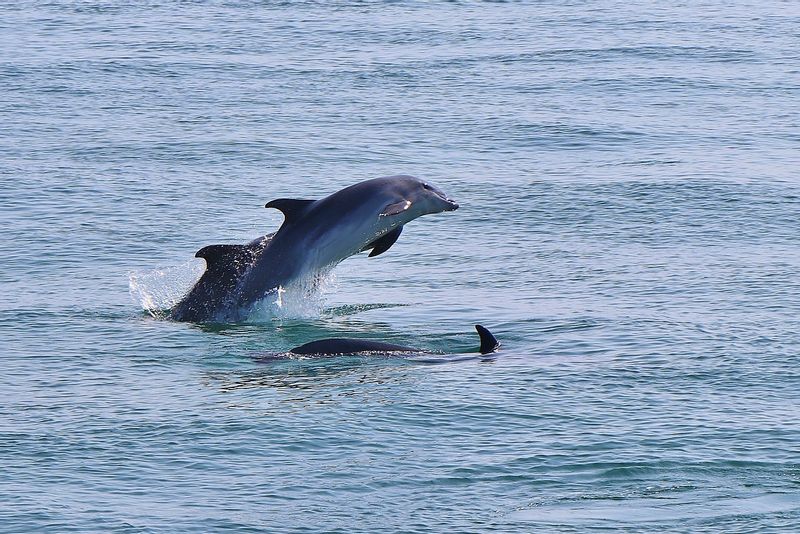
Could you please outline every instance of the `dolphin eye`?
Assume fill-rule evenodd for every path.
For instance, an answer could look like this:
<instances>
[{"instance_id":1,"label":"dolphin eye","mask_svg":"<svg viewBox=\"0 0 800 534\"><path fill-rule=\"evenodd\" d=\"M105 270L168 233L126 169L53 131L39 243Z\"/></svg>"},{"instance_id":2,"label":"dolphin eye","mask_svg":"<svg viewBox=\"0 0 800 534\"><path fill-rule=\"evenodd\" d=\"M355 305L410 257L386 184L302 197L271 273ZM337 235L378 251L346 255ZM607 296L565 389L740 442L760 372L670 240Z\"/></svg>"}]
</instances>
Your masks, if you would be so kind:
<instances>
[{"instance_id":1,"label":"dolphin eye","mask_svg":"<svg viewBox=\"0 0 800 534\"><path fill-rule=\"evenodd\" d=\"M425 183L423 183L423 188L427 190L432 190L431 186L429 184Z\"/></svg>"}]
</instances>

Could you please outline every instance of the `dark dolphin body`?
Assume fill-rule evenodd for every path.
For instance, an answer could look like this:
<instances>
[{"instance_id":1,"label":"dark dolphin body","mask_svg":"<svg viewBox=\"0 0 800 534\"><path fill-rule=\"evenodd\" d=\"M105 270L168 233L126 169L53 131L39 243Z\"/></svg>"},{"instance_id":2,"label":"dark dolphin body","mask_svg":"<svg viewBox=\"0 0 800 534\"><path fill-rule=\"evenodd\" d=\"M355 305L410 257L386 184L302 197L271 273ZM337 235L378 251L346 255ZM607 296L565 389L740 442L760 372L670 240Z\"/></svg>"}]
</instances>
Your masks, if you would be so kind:
<instances>
[{"instance_id":1,"label":"dark dolphin body","mask_svg":"<svg viewBox=\"0 0 800 534\"><path fill-rule=\"evenodd\" d=\"M289 354L326 356L364 353L377 354L408 353L421 353L428 354L429 352L416 348L374 341L350 338L332 338L313 341L289 350ZM480 353L484 355L495 352L500 344L490 331L481 325L476 325L475 327L480 337Z\"/></svg>"},{"instance_id":2,"label":"dark dolphin body","mask_svg":"<svg viewBox=\"0 0 800 534\"><path fill-rule=\"evenodd\" d=\"M458 209L458 205L437 188L417 178L409 176L395 176L368 180L348 187L320 200L276 199L265 205L283 212L285 219L278 231L245 244L210 245L195 254L206 261L206 272L183 299L170 310L171 319L181 321L206 322L236 320L247 314L248 308L266 296L298 280L312 278L356 253L371 249L369 256L376 256L388 250L400 235L404 225L419 216Z\"/></svg>"}]
</instances>

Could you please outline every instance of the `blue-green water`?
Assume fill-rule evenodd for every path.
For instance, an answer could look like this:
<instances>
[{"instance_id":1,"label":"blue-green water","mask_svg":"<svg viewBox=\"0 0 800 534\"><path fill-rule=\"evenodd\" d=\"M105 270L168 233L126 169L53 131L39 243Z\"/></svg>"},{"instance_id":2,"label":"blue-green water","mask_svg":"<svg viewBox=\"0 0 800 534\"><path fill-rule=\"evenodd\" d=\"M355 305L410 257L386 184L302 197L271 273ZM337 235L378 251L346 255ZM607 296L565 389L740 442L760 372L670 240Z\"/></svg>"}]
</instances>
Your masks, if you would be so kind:
<instances>
[{"instance_id":1,"label":"blue-green water","mask_svg":"<svg viewBox=\"0 0 800 534\"><path fill-rule=\"evenodd\" d=\"M296 2L14 2L0 6L0 333L0 532L586 532L790 532L800 530L800 333L800 133L800 11L794 2L540 2L530 3ZM263 204L276 197L318 198L360 180L397 173L422 175L459 201L462 209L413 221L393 249L378 258L354 257L340 265L324 293L280 316L238 325L203 327L154 319L141 308L142 294L158 299L181 291L199 271L192 254L206 244L243 241L276 229L282 218ZM456 354L476 349L475 322L489 326L504 344L497 360L425 365L400 359L343 358L259 363L258 357L324 336L361 336Z\"/></svg>"}]
</instances>

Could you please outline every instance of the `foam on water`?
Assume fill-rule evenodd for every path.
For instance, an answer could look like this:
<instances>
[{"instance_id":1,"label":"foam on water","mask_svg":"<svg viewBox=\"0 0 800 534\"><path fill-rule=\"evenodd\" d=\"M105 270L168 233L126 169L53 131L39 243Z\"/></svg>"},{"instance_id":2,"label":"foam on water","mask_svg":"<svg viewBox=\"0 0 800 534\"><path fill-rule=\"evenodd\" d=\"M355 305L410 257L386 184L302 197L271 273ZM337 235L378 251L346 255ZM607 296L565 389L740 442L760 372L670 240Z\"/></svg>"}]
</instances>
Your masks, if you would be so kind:
<instances>
[{"instance_id":1,"label":"foam on water","mask_svg":"<svg viewBox=\"0 0 800 534\"><path fill-rule=\"evenodd\" d=\"M335 290L337 286L337 279L331 270L301 278L286 286L273 291L250 307L246 314L248 322L266 322L274 320L289 319L318 318L324 310L327 295Z\"/></svg>"},{"instance_id":2,"label":"foam on water","mask_svg":"<svg viewBox=\"0 0 800 534\"><path fill-rule=\"evenodd\" d=\"M304 276L290 284L267 293L264 297L246 310L247 321L257 323L281 319L315 318L320 316L324 309L326 295L336 289L337 280L331 269L321 272ZM165 320L168 316L168 311L182 299L202 275L205 270L204 262L193 259L181 265L129 272L129 290L132 300L154 318Z\"/></svg>"},{"instance_id":3,"label":"foam on water","mask_svg":"<svg viewBox=\"0 0 800 534\"><path fill-rule=\"evenodd\" d=\"M181 299L199 279L205 270L205 265L204 261L193 259L181 265L129 272L129 290L132 300L154 318L166 318L168 310L178 303Z\"/></svg>"}]
</instances>

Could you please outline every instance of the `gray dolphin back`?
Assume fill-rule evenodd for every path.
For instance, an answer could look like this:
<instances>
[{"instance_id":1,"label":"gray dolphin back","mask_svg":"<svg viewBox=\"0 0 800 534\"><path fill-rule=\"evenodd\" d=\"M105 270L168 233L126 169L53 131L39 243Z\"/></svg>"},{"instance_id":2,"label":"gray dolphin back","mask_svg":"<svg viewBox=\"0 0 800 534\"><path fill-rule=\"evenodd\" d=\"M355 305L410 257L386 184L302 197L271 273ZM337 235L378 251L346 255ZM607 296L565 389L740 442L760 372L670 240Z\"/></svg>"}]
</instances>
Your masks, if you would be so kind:
<instances>
[{"instance_id":1,"label":"gray dolphin back","mask_svg":"<svg viewBox=\"0 0 800 534\"><path fill-rule=\"evenodd\" d=\"M419 349L404 346L381 342L348 338L333 338L314 341L291 349L290 353L302 355L330 355L347 354L370 353L413 352L418 352Z\"/></svg>"},{"instance_id":2,"label":"gray dolphin back","mask_svg":"<svg viewBox=\"0 0 800 534\"><path fill-rule=\"evenodd\" d=\"M288 351L292 354L305 355L334 355L368 353L429 353L429 351L417 348L370 340L350 338L332 338L313 341L294 348ZM474 325L480 337L480 354L489 354L495 352L500 345L498 341L490 331L481 325Z\"/></svg>"}]
</instances>

